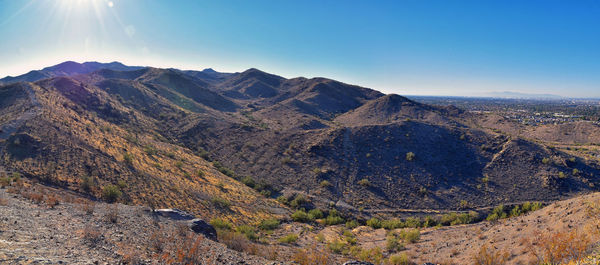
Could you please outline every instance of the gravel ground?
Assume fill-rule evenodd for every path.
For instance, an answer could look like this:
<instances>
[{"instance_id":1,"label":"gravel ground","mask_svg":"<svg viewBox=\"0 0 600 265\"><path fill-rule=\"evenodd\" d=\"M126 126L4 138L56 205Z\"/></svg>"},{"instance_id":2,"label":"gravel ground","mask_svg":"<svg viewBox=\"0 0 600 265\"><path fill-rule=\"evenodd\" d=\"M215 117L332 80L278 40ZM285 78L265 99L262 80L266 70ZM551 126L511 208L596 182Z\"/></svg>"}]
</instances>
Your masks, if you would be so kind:
<instances>
[{"instance_id":1,"label":"gravel ground","mask_svg":"<svg viewBox=\"0 0 600 265\"><path fill-rule=\"evenodd\" d=\"M82 199L75 199L70 195L59 196L61 202L53 208L45 202L52 192L38 187L30 190L30 194L45 194L39 204L27 198L28 193L16 194L10 193L4 188L0 189L0 264L166 264L169 260L175 264L187 263L196 264L278 264L262 258L231 250L222 244L196 235L176 221L155 215L148 208L117 204L91 203ZM193 261L177 262L177 252L184 253L198 252ZM109 219L116 214L114 222ZM93 206L93 212L88 211Z\"/></svg>"}]
</instances>

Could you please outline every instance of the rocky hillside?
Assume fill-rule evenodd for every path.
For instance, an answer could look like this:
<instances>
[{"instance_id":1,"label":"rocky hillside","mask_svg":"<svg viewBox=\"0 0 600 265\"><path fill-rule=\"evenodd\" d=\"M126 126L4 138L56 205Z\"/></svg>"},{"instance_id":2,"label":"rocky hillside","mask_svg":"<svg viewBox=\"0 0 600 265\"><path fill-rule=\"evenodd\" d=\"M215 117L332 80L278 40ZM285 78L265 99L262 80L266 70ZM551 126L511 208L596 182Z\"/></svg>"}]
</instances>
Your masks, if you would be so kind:
<instances>
[{"instance_id":1,"label":"rocky hillside","mask_svg":"<svg viewBox=\"0 0 600 265\"><path fill-rule=\"evenodd\" d=\"M504 203L534 200L552 201L595 190L599 166L595 162L513 135L500 134L476 122L477 116L452 107L440 107L421 104L397 95L384 95L376 91L323 78L284 78L253 69L240 73L220 73L213 71L182 71L174 69L139 68L130 69L113 63L93 72L98 65L65 63L45 70L52 78L4 86L1 91L8 96L1 108L4 130L12 133L1 144L5 166L15 171L100 197L102 185L125 183L125 198L134 203L155 203L211 212L212 202L224 197L233 203L234 212L245 213L243 203L237 209L234 203L252 199L267 214L283 213L274 202L239 183L244 177L260 184L259 191L273 198L282 193L304 193L318 205L338 204L351 212L402 209L452 209L486 207ZM91 189L82 189L88 182L94 184ZM160 196L148 196L159 190Z\"/></svg>"}]
</instances>

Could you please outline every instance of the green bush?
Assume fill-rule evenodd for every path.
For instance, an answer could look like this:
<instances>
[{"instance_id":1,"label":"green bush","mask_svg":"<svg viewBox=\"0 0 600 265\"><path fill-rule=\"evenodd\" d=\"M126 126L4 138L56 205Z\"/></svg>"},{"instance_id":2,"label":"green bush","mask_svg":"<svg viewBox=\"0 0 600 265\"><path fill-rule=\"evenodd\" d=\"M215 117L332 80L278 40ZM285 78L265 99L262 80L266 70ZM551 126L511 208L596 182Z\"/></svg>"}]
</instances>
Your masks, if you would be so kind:
<instances>
[{"instance_id":1,"label":"green bush","mask_svg":"<svg viewBox=\"0 0 600 265\"><path fill-rule=\"evenodd\" d=\"M399 254L398 254L390 256L388 261L387 264L394 265L408 265L413 264L405 253L401 253Z\"/></svg>"},{"instance_id":2,"label":"green bush","mask_svg":"<svg viewBox=\"0 0 600 265\"><path fill-rule=\"evenodd\" d=\"M381 227L385 228L383 229L391 230L405 227L405 224L400 219L394 218L395 219L390 219L381 221Z\"/></svg>"},{"instance_id":3,"label":"green bush","mask_svg":"<svg viewBox=\"0 0 600 265\"><path fill-rule=\"evenodd\" d=\"M548 158L543 158L542 161L543 164L549 164L550 163L550 159Z\"/></svg>"},{"instance_id":4,"label":"green bush","mask_svg":"<svg viewBox=\"0 0 600 265\"><path fill-rule=\"evenodd\" d=\"M237 232L242 234L248 239L252 241L256 241L258 238L256 232L253 227L246 225L240 225L242 226L238 226L236 229Z\"/></svg>"},{"instance_id":5,"label":"green bush","mask_svg":"<svg viewBox=\"0 0 600 265\"><path fill-rule=\"evenodd\" d=\"M321 210L317 209L313 209L309 211L308 214L310 218L310 219L314 220L318 219L322 219L324 216L323 212Z\"/></svg>"},{"instance_id":6,"label":"green bush","mask_svg":"<svg viewBox=\"0 0 600 265\"><path fill-rule=\"evenodd\" d=\"M231 203L227 200L223 198L217 197L213 197L211 200L212 203L217 207L224 209L228 209L231 205Z\"/></svg>"},{"instance_id":7,"label":"green bush","mask_svg":"<svg viewBox=\"0 0 600 265\"><path fill-rule=\"evenodd\" d=\"M103 187L102 196L104 200L110 203L117 201L122 194L118 186L114 185L108 185Z\"/></svg>"},{"instance_id":8,"label":"green bush","mask_svg":"<svg viewBox=\"0 0 600 265\"><path fill-rule=\"evenodd\" d=\"M389 234L386 240L386 246L387 250L391 253L404 250L404 245L396 235L392 234Z\"/></svg>"},{"instance_id":9,"label":"green bush","mask_svg":"<svg viewBox=\"0 0 600 265\"><path fill-rule=\"evenodd\" d=\"M293 200L289 203L291 207L296 208L303 206L303 205L308 203L308 200L303 195L299 194L297 194Z\"/></svg>"},{"instance_id":10,"label":"green bush","mask_svg":"<svg viewBox=\"0 0 600 265\"><path fill-rule=\"evenodd\" d=\"M410 217L406 219L404 223L404 227L415 228L417 228L421 226L421 222L419 218L417 217Z\"/></svg>"},{"instance_id":11,"label":"green bush","mask_svg":"<svg viewBox=\"0 0 600 265\"><path fill-rule=\"evenodd\" d=\"M366 225L371 227L375 229L378 229L382 227L382 221L379 219L374 217L368 220L367 219Z\"/></svg>"},{"instance_id":12,"label":"green bush","mask_svg":"<svg viewBox=\"0 0 600 265\"><path fill-rule=\"evenodd\" d=\"M268 219L266 219L261 221L258 226L260 230L274 230L278 228L280 224L280 221L276 219L272 218Z\"/></svg>"},{"instance_id":13,"label":"green bush","mask_svg":"<svg viewBox=\"0 0 600 265\"><path fill-rule=\"evenodd\" d=\"M411 229L409 230L404 230L400 232L400 236L405 242L409 243L413 243L417 242L420 238L420 231L417 229Z\"/></svg>"},{"instance_id":14,"label":"green bush","mask_svg":"<svg viewBox=\"0 0 600 265\"><path fill-rule=\"evenodd\" d=\"M406 155L406 160L409 161L413 161L415 158L415 154L412 152L408 152Z\"/></svg>"},{"instance_id":15,"label":"green bush","mask_svg":"<svg viewBox=\"0 0 600 265\"><path fill-rule=\"evenodd\" d=\"M133 155L130 153L127 153L123 154L123 159L127 164L131 165L133 161Z\"/></svg>"},{"instance_id":16,"label":"green bush","mask_svg":"<svg viewBox=\"0 0 600 265\"><path fill-rule=\"evenodd\" d=\"M313 221L315 219L311 219L311 216L302 209L298 210L291 215L292 220L298 222L302 222L304 223Z\"/></svg>"},{"instance_id":17,"label":"green bush","mask_svg":"<svg viewBox=\"0 0 600 265\"><path fill-rule=\"evenodd\" d=\"M432 227L437 225L437 221L431 216L426 216L424 221L423 223L423 227Z\"/></svg>"},{"instance_id":18,"label":"green bush","mask_svg":"<svg viewBox=\"0 0 600 265\"><path fill-rule=\"evenodd\" d=\"M225 220L219 218L215 218L211 220L210 223L215 229L224 230L231 230L232 228L232 224L229 222Z\"/></svg>"},{"instance_id":19,"label":"green bush","mask_svg":"<svg viewBox=\"0 0 600 265\"><path fill-rule=\"evenodd\" d=\"M355 220L350 220L346 222L345 227L349 229L353 229L359 226L359 223Z\"/></svg>"},{"instance_id":20,"label":"green bush","mask_svg":"<svg viewBox=\"0 0 600 265\"><path fill-rule=\"evenodd\" d=\"M346 243L340 240L336 239L335 240L328 243L328 247L333 253L340 254L343 252L346 247Z\"/></svg>"},{"instance_id":21,"label":"green bush","mask_svg":"<svg viewBox=\"0 0 600 265\"><path fill-rule=\"evenodd\" d=\"M325 220L325 224L328 225L335 225L344 223L344 218L340 216L335 216L329 215Z\"/></svg>"},{"instance_id":22,"label":"green bush","mask_svg":"<svg viewBox=\"0 0 600 265\"><path fill-rule=\"evenodd\" d=\"M278 241L281 243L291 244L296 242L297 241L299 236L296 234L292 233L280 238Z\"/></svg>"},{"instance_id":23,"label":"green bush","mask_svg":"<svg viewBox=\"0 0 600 265\"><path fill-rule=\"evenodd\" d=\"M248 176L247 176L243 178L242 178L241 182L247 186L253 188L254 188L256 184L253 178L252 178Z\"/></svg>"}]
</instances>

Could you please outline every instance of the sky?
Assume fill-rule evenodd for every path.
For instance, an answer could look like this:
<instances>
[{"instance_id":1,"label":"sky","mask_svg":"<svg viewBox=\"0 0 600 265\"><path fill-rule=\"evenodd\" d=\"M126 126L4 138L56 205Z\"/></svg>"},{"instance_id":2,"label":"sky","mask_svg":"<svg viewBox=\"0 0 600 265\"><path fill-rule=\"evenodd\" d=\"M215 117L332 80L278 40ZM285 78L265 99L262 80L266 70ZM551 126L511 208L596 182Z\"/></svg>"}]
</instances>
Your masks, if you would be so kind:
<instances>
[{"instance_id":1,"label":"sky","mask_svg":"<svg viewBox=\"0 0 600 265\"><path fill-rule=\"evenodd\" d=\"M600 1L508 0L463 1L459 0L332 1L328 0L192 0L0 0L0 76L17 75L69 60L110 62L119 61L125 64L198 70L210 67L221 72L240 72L251 67L286 77L326 77L391 93L410 95L481 96L496 91L553 94L574 97L600 97Z\"/></svg>"}]
</instances>

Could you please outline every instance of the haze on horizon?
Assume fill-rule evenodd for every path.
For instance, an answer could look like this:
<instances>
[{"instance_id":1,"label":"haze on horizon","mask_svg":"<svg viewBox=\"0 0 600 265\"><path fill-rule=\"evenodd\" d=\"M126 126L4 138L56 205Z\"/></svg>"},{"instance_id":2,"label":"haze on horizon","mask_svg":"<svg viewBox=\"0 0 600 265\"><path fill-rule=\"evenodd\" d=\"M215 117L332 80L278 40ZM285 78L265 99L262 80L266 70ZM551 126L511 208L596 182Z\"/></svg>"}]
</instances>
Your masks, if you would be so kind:
<instances>
[{"instance_id":1,"label":"haze on horizon","mask_svg":"<svg viewBox=\"0 0 600 265\"><path fill-rule=\"evenodd\" d=\"M17 75L65 61L118 61L126 64L187 69L213 68L218 71L237 72L253 67L286 77L304 76L309 77L322 76L391 93L415 95L479 96L501 91L513 91L523 93L553 94L570 97L600 97L600 1L316 1L206 1L110 0L0 0L0 76Z\"/></svg>"}]
</instances>

